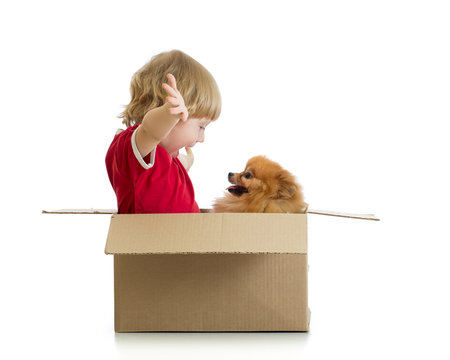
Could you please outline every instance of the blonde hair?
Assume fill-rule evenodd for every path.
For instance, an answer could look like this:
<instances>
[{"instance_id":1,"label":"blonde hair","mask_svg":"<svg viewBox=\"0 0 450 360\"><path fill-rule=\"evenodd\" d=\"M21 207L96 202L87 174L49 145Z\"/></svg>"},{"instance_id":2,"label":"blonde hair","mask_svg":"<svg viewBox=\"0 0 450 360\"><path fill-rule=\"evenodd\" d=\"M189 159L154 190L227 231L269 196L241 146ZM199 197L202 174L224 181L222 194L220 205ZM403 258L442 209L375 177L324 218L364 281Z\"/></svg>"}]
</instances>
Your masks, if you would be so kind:
<instances>
[{"instance_id":1,"label":"blonde hair","mask_svg":"<svg viewBox=\"0 0 450 360\"><path fill-rule=\"evenodd\" d=\"M207 69L191 57L179 50L173 50L168 52L164 52L152 57L150 61L146 64L133 75L130 86L131 100L119 117L123 119L122 123L128 127L137 124L141 123L146 112L153 108L159 107L163 105L167 96L168 96L162 86L163 82L168 82L166 75L169 73L173 74L176 80L177 88L183 97L190 117L201 118L205 117L212 120L216 120L219 116L221 111L221 99L218 87L214 79Z\"/></svg>"}]
</instances>

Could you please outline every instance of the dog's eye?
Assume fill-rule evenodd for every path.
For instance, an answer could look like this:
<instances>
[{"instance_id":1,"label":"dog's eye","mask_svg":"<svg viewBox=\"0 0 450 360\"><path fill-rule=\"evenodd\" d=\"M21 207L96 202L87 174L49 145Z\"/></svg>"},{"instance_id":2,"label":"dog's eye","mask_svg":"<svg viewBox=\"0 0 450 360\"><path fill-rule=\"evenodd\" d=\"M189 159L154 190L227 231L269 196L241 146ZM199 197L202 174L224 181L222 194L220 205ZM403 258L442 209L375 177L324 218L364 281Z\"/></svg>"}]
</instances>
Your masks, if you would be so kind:
<instances>
[{"instance_id":1,"label":"dog's eye","mask_svg":"<svg viewBox=\"0 0 450 360\"><path fill-rule=\"evenodd\" d=\"M248 172L244 175L246 179L249 179L253 176Z\"/></svg>"}]
</instances>

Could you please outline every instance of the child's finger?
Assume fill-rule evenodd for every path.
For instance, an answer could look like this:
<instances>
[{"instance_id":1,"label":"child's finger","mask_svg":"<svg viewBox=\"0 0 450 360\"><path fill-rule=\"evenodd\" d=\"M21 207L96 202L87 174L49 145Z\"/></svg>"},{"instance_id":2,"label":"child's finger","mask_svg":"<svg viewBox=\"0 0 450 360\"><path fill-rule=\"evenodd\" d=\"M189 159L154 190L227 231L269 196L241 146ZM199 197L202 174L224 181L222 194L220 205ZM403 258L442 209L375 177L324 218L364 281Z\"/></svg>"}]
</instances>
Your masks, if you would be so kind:
<instances>
[{"instance_id":1,"label":"child's finger","mask_svg":"<svg viewBox=\"0 0 450 360\"><path fill-rule=\"evenodd\" d=\"M193 152L190 147L185 147L185 152L186 150L187 155L189 158L193 158L194 154L193 156Z\"/></svg>"},{"instance_id":2,"label":"child's finger","mask_svg":"<svg viewBox=\"0 0 450 360\"><path fill-rule=\"evenodd\" d=\"M168 73L167 76L169 83L171 87L177 90L176 81L175 77L170 73Z\"/></svg>"},{"instance_id":3,"label":"child's finger","mask_svg":"<svg viewBox=\"0 0 450 360\"><path fill-rule=\"evenodd\" d=\"M177 92L169 85L167 83L163 83L162 86L164 90L165 90L167 94L174 97L178 97L179 96Z\"/></svg>"},{"instance_id":4,"label":"child's finger","mask_svg":"<svg viewBox=\"0 0 450 360\"><path fill-rule=\"evenodd\" d=\"M192 166L194 162L194 155L190 147L185 147L186 154L186 159L188 163L188 168L189 170Z\"/></svg>"},{"instance_id":5,"label":"child's finger","mask_svg":"<svg viewBox=\"0 0 450 360\"><path fill-rule=\"evenodd\" d=\"M172 115L180 115L180 119L183 121L187 121L188 117L188 112L185 106L181 106L181 105L179 106L170 108L169 110L168 108L168 113Z\"/></svg>"},{"instance_id":6,"label":"child's finger","mask_svg":"<svg viewBox=\"0 0 450 360\"><path fill-rule=\"evenodd\" d=\"M169 109L168 110L169 114L176 115L181 114L182 112L182 107L180 106L176 106L178 107L173 107Z\"/></svg>"},{"instance_id":7,"label":"child's finger","mask_svg":"<svg viewBox=\"0 0 450 360\"><path fill-rule=\"evenodd\" d=\"M188 113L186 108L182 106L180 106L177 114L180 114L180 120L184 122L188 119Z\"/></svg>"},{"instance_id":8,"label":"child's finger","mask_svg":"<svg viewBox=\"0 0 450 360\"><path fill-rule=\"evenodd\" d=\"M171 105L175 106L179 106L180 104L179 100L177 98L171 97L167 97L166 100L167 103L168 101Z\"/></svg>"},{"instance_id":9,"label":"child's finger","mask_svg":"<svg viewBox=\"0 0 450 360\"><path fill-rule=\"evenodd\" d=\"M183 121L187 121L188 119L188 113L187 111L183 111L181 119Z\"/></svg>"}]
</instances>

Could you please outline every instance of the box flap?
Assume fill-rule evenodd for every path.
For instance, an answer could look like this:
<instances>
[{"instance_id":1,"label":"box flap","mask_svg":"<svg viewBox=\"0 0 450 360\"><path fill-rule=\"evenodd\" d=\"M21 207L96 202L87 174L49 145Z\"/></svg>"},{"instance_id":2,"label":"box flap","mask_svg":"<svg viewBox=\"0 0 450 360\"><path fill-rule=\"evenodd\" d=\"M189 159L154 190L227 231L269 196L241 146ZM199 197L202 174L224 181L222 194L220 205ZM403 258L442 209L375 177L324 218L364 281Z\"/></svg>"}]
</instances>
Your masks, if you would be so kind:
<instances>
[{"instance_id":1,"label":"box flap","mask_svg":"<svg viewBox=\"0 0 450 360\"><path fill-rule=\"evenodd\" d=\"M105 254L164 254L197 253L282 253L307 254L307 227L305 214L271 214L249 213L206 213L204 214L118 214L112 216L105 250Z\"/></svg>"},{"instance_id":2,"label":"box flap","mask_svg":"<svg viewBox=\"0 0 450 360\"><path fill-rule=\"evenodd\" d=\"M70 209L50 210L42 210L43 215L44 214L116 214L118 210L112 209L96 209L90 208L92 209Z\"/></svg>"},{"instance_id":3,"label":"box flap","mask_svg":"<svg viewBox=\"0 0 450 360\"><path fill-rule=\"evenodd\" d=\"M380 219L376 217L372 214L356 214L340 212L331 211L317 210L310 209L306 212L308 212L308 214L315 214L332 216L350 218L356 219L369 220L380 221Z\"/></svg>"},{"instance_id":4,"label":"box flap","mask_svg":"<svg viewBox=\"0 0 450 360\"><path fill-rule=\"evenodd\" d=\"M42 210L43 215L44 214L117 214L117 210L115 209L97 209L91 208L89 209L70 209L48 210ZM200 209L201 214L202 213L207 213L211 211L210 209Z\"/></svg>"}]
</instances>

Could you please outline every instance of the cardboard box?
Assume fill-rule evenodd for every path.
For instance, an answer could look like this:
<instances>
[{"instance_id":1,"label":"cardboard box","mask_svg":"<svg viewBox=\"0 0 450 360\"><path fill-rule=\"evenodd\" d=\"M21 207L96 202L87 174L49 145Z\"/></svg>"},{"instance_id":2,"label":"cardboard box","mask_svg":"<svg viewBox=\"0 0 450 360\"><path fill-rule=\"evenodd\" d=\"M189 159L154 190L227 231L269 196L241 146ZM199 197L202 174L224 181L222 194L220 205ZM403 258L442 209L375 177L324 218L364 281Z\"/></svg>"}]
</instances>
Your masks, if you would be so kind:
<instances>
[{"instance_id":1,"label":"cardboard box","mask_svg":"<svg viewBox=\"0 0 450 360\"><path fill-rule=\"evenodd\" d=\"M310 316L308 304L307 214L227 213L220 214L203 213L195 214L112 214L105 252L114 256L115 332L173 331L308 331ZM309 213L377 220L373 215L359 215L310 210ZM110 213L114 210L58 210L50 213Z\"/></svg>"}]
</instances>

